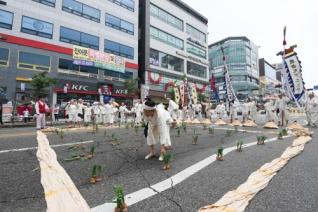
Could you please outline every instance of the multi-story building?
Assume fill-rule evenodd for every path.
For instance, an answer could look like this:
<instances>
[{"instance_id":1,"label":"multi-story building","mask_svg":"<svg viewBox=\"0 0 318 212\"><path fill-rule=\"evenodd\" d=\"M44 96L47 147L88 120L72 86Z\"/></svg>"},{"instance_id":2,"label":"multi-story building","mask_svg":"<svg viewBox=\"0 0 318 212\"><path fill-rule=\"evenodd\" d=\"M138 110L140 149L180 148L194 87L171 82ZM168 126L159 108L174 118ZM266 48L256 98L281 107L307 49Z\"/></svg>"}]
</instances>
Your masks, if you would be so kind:
<instances>
[{"instance_id":1,"label":"multi-story building","mask_svg":"<svg viewBox=\"0 0 318 212\"><path fill-rule=\"evenodd\" d=\"M198 92L203 93L207 92L207 86L209 77L208 72L208 58L207 54L208 48L207 40L208 28L208 20L196 11L180 0L144 0L140 2L140 17L139 66L140 64L139 75L142 83L148 86L150 90L149 93L152 97L162 98L171 85L181 83L182 78L185 74L189 82L196 87Z\"/></svg>"},{"instance_id":2,"label":"multi-story building","mask_svg":"<svg viewBox=\"0 0 318 212\"><path fill-rule=\"evenodd\" d=\"M210 71L216 78L216 87L218 88L220 95L220 99L224 98L224 94L225 92L223 84L224 84L224 68L223 57L221 49L221 45L224 49L224 53L226 58L226 62L231 80L232 80L233 87L239 99L243 99L250 95L259 95L259 82L258 59L258 47L251 41L246 37L229 37L209 45L209 55Z\"/></svg>"},{"instance_id":3,"label":"multi-story building","mask_svg":"<svg viewBox=\"0 0 318 212\"><path fill-rule=\"evenodd\" d=\"M138 77L138 0L17 0L7 0L5 5L0 5L0 87L6 91L8 98L14 102L27 101L32 98L32 88L29 84L31 77L38 73L45 71L52 77L57 79L57 83L48 90L50 104L62 104L73 98L80 98L90 102L103 100L103 97L108 98L112 97L119 101L123 101L134 97L127 95L124 85L124 80Z\"/></svg>"},{"instance_id":4,"label":"multi-story building","mask_svg":"<svg viewBox=\"0 0 318 212\"><path fill-rule=\"evenodd\" d=\"M276 78L280 83L282 80L282 75L281 77L283 69L284 67L283 68L283 63L275 63L277 64L272 64L272 65L276 70Z\"/></svg>"},{"instance_id":5,"label":"multi-story building","mask_svg":"<svg viewBox=\"0 0 318 212\"><path fill-rule=\"evenodd\" d=\"M279 92L279 91L277 88L277 87L280 83L277 79L277 72L274 66L273 66L269 63L263 58L262 58L260 59L259 60L259 72L260 90L260 94L264 95L269 94L271 94Z\"/></svg>"}]
</instances>

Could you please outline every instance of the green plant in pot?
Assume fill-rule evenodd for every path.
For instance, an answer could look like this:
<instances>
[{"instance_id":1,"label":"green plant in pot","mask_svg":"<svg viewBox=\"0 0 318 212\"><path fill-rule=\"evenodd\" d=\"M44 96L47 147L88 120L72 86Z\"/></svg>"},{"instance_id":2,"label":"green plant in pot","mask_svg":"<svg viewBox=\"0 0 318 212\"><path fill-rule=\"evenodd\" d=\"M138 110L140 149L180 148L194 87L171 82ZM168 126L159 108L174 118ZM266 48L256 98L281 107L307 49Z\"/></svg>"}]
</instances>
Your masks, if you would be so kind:
<instances>
[{"instance_id":1,"label":"green plant in pot","mask_svg":"<svg viewBox=\"0 0 318 212\"><path fill-rule=\"evenodd\" d=\"M226 130L226 136L229 137L232 135L232 130L228 130L230 129Z\"/></svg>"},{"instance_id":2,"label":"green plant in pot","mask_svg":"<svg viewBox=\"0 0 318 212\"><path fill-rule=\"evenodd\" d=\"M99 165L94 165L92 169L91 174L90 182L91 184L95 184L96 182L100 182L102 179L100 175L102 170L102 167Z\"/></svg>"},{"instance_id":3,"label":"green plant in pot","mask_svg":"<svg viewBox=\"0 0 318 212\"><path fill-rule=\"evenodd\" d=\"M115 199L116 204L115 211L116 212L128 212L128 207L126 203L125 204L124 193L123 188L120 186L116 186L114 187Z\"/></svg>"},{"instance_id":4,"label":"green plant in pot","mask_svg":"<svg viewBox=\"0 0 318 212\"><path fill-rule=\"evenodd\" d=\"M177 137L180 137L181 133L180 127L179 126L176 130L177 133Z\"/></svg>"},{"instance_id":5,"label":"green plant in pot","mask_svg":"<svg viewBox=\"0 0 318 212\"><path fill-rule=\"evenodd\" d=\"M278 138L279 140L283 140L283 132L281 130L278 134Z\"/></svg>"},{"instance_id":6,"label":"green plant in pot","mask_svg":"<svg viewBox=\"0 0 318 212\"><path fill-rule=\"evenodd\" d=\"M195 129L192 136L192 145L197 145L199 136L198 133L197 135Z\"/></svg>"},{"instance_id":7,"label":"green plant in pot","mask_svg":"<svg viewBox=\"0 0 318 212\"><path fill-rule=\"evenodd\" d=\"M209 127L208 131L209 129L209 134L214 134L214 128L213 127Z\"/></svg>"},{"instance_id":8,"label":"green plant in pot","mask_svg":"<svg viewBox=\"0 0 318 212\"><path fill-rule=\"evenodd\" d=\"M181 125L185 133L187 130L187 124L184 122L182 122L182 125Z\"/></svg>"},{"instance_id":9,"label":"green plant in pot","mask_svg":"<svg viewBox=\"0 0 318 212\"><path fill-rule=\"evenodd\" d=\"M223 155L223 150L224 148L223 147L219 147L217 150L217 154L216 159L220 161L223 161L224 160Z\"/></svg>"},{"instance_id":10,"label":"green plant in pot","mask_svg":"<svg viewBox=\"0 0 318 212\"><path fill-rule=\"evenodd\" d=\"M171 161L172 156L171 155L169 152L165 152L163 155L163 164L164 162L163 170L169 170L171 167L170 163Z\"/></svg>"}]
</instances>

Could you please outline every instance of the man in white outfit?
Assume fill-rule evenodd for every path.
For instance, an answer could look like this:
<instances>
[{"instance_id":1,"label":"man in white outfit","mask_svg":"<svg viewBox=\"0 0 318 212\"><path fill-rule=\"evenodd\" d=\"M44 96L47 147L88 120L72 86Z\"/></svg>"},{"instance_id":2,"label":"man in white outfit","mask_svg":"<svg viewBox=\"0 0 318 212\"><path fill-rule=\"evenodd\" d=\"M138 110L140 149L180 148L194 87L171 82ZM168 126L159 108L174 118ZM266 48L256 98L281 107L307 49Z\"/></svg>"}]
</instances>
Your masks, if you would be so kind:
<instances>
[{"instance_id":1,"label":"man in white outfit","mask_svg":"<svg viewBox=\"0 0 318 212\"><path fill-rule=\"evenodd\" d=\"M136 115L135 123L138 124L140 124L142 121L142 119L143 105L141 101L140 99L138 103L137 101L136 103L133 110L134 110L134 111Z\"/></svg>"},{"instance_id":2,"label":"man in white outfit","mask_svg":"<svg viewBox=\"0 0 318 212\"><path fill-rule=\"evenodd\" d=\"M86 124L91 122L92 110L92 108L88 102L85 106L84 104L84 123L86 123Z\"/></svg>"},{"instance_id":3,"label":"man in white outfit","mask_svg":"<svg viewBox=\"0 0 318 212\"><path fill-rule=\"evenodd\" d=\"M147 138L147 144L149 147L149 154L144 158L147 159L151 158L155 156L155 152L154 145L158 143L160 143L160 155L159 160L162 161L163 159L163 154L167 151L165 150L171 147L170 132L170 123L174 123L168 111L167 111L161 107L156 107L155 103L150 99L148 98L146 102L144 104L144 120L148 123Z\"/></svg>"},{"instance_id":4,"label":"man in white outfit","mask_svg":"<svg viewBox=\"0 0 318 212\"><path fill-rule=\"evenodd\" d=\"M120 119L120 123L125 123L126 121L126 114L128 111L128 110L125 104L123 103L122 102L120 108L119 106Z\"/></svg>"},{"instance_id":5,"label":"man in white outfit","mask_svg":"<svg viewBox=\"0 0 318 212\"><path fill-rule=\"evenodd\" d=\"M249 105L250 117L252 121L256 122L257 115L257 111L256 102L253 100L252 100Z\"/></svg>"},{"instance_id":6,"label":"man in white outfit","mask_svg":"<svg viewBox=\"0 0 318 212\"><path fill-rule=\"evenodd\" d=\"M216 110L215 108L217 115L218 113L218 118L223 119L225 115L226 111L225 110L225 106L223 102L222 101L216 106Z\"/></svg>"},{"instance_id":7,"label":"man in white outfit","mask_svg":"<svg viewBox=\"0 0 318 212\"><path fill-rule=\"evenodd\" d=\"M275 122L275 113L272 111L274 111L274 107L273 102L274 101L271 100L267 101L264 105L266 113L266 122Z\"/></svg>"},{"instance_id":8,"label":"man in white outfit","mask_svg":"<svg viewBox=\"0 0 318 212\"><path fill-rule=\"evenodd\" d=\"M176 119L177 118L177 114L179 106L172 100L169 98L167 98L169 102L168 109L168 111L173 119Z\"/></svg>"},{"instance_id":9,"label":"man in white outfit","mask_svg":"<svg viewBox=\"0 0 318 212\"><path fill-rule=\"evenodd\" d=\"M46 123L45 116L46 112L49 111L49 107L47 105L44 100L44 98L40 98L36 103L35 105L36 117L36 126L37 130L44 129L46 127Z\"/></svg>"},{"instance_id":10,"label":"man in white outfit","mask_svg":"<svg viewBox=\"0 0 318 212\"><path fill-rule=\"evenodd\" d=\"M109 103L106 103L104 107L105 113L104 120L104 124L113 124L113 111L114 113L112 105L108 102Z\"/></svg>"},{"instance_id":11,"label":"man in white outfit","mask_svg":"<svg viewBox=\"0 0 318 212\"><path fill-rule=\"evenodd\" d=\"M279 110L278 117L278 126L284 126L284 124L288 125L287 120L288 120L287 115L288 117L287 110L287 103L291 100L283 94L281 94L280 93L279 98L276 102L275 107L277 111L277 109Z\"/></svg>"},{"instance_id":12,"label":"man in white outfit","mask_svg":"<svg viewBox=\"0 0 318 212\"><path fill-rule=\"evenodd\" d=\"M317 95L316 97L314 93L310 93L309 96L308 100L307 98L308 115L309 119L308 118L308 123L313 127L317 127L318 123L318 100Z\"/></svg>"}]
</instances>

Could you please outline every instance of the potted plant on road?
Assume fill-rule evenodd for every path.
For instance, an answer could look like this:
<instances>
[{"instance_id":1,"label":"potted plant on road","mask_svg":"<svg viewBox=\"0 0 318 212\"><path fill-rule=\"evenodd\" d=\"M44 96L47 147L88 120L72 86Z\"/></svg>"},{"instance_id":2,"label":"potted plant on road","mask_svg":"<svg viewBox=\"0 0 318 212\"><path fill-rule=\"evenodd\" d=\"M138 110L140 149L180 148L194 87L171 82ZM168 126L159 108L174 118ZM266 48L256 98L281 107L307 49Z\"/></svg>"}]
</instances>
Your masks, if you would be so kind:
<instances>
[{"instance_id":1,"label":"potted plant on road","mask_svg":"<svg viewBox=\"0 0 318 212\"><path fill-rule=\"evenodd\" d=\"M213 127L209 127L208 131L209 129L209 134L214 134L214 128Z\"/></svg>"},{"instance_id":2,"label":"potted plant on road","mask_svg":"<svg viewBox=\"0 0 318 212\"><path fill-rule=\"evenodd\" d=\"M198 142L198 133L197 135L195 129L192 136L192 145L196 145Z\"/></svg>"},{"instance_id":3,"label":"potted plant on road","mask_svg":"<svg viewBox=\"0 0 318 212\"><path fill-rule=\"evenodd\" d=\"M164 162L163 170L169 170L171 167L170 163L172 155L171 157L171 154L168 152L167 152L163 154L163 164Z\"/></svg>"},{"instance_id":4,"label":"potted plant on road","mask_svg":"<svg viewBox=\"0 0 318 212\"><path fill-rule=\"evenodd\" d=\"M220 161L223 161L224 160L223 155L223 150L224 148L223 147L219 147L217 150L217 155L216 159Z\"/></svg>"},{"instance_id":5,"label":"potted plant on road","mask_svg":"<svg viewBox=\"0 0 318 212\"><path fill-rule=\"evenodd\" d=\"M125 202L123 188L120 186L116 186L114 187L115 197L116 206L115 208L115 212L128 212L128 207L126 203Z\"/></svg>"},{"instance_id":6,"label":"potted plant on road","mask_svg":"<svg viewBox=\"0 0 318 212\"><path fill-rule=\"evenodd\" d=\"M242 152L242 149L243 141L239 140L238 142L237 140L236 147L237 145L237 150L238 152Z\"/></svg>"},{"instance_id":7,"label":"potted plant on road","mask_svg":"<svg viewBox=\"0 0 318 212\"><path fill-rule=\"evenodd\" d=\"M94 165L92 169L90 181L91 184L95 184L96 182L100 182L102 179L100 175L101 173L102 167L99 165Z\"/></svg>"}]
</instances>

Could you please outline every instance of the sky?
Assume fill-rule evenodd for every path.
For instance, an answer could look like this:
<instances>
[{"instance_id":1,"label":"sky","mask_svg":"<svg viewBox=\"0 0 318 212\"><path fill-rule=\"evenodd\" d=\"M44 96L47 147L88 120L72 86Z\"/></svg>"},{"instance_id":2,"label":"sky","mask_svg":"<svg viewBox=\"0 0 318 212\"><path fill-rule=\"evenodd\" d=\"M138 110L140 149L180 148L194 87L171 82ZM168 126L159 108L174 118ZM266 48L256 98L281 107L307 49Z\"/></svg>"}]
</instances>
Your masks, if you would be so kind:
<instances>
[{"instance_id":1,"label":"sky","mask_svg":"<svg viewBox=\"0 0 318 212\"><path fill-rule=\"evenodd\" d=\"M318 1L312 0L182 0L203 15L209 20L208 28L209 34L209 44L213 43L229 36L246 36L259 47L259 58L264 58L270 63L278 63L282 61L281 57L275 55L283 49L282 40L283 42L283 28L287 25L287 35L286 37L287 45L292 45L297 44L296 52L302 63L303 71L303 76L306 88L311 88L315 85L318 85L318 69L314 59L314 54L318 52Z\"/></svg>"}]
</instances>

